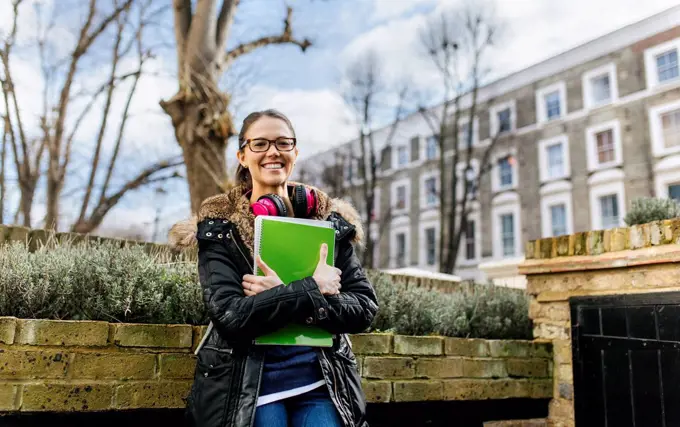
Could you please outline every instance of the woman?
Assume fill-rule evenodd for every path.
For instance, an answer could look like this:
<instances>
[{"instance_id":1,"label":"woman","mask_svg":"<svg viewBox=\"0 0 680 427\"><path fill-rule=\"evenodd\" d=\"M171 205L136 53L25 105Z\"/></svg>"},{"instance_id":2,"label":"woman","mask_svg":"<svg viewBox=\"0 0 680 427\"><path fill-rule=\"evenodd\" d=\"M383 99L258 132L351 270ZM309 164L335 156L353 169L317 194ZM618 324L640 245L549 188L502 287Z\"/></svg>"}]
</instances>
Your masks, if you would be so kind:
<instances>
[{"instance_id":1,"label":"woman","mask_svg":"<svg viewBox=\"0 0 680 427\"><path fill-rule=\"evenodd\" d=\"M194 382L187 404L189 418L197 427L280 427L365 427L365 400L356 363L347 334L362 332L369 327L378 309L375 293L366 277L354 250L363 237L359 214L348 203L328 197L324 192L312 187L289 182L298 153L293 126L286 116L274 110L251 113L244 121L239 137L237 187L225 193L204 200L195 220L177 224L170 232L170 243L178 248L197 242L199 274L206 308L214 326L198 353ZM321 261L312 276L283 286L277 275L260 259L255 260L267 276L252 276L254 220L256 214L285 215L331 221L336 231L335 267ZM253 344L254 337L271 332L287 322L304 322L315 325L335 334L333 348L258 346ZM320 249L321 260L325 260L326 247ZM291 251L295 251L295 242L290 242Z\"/></svg>"}]
</instances>

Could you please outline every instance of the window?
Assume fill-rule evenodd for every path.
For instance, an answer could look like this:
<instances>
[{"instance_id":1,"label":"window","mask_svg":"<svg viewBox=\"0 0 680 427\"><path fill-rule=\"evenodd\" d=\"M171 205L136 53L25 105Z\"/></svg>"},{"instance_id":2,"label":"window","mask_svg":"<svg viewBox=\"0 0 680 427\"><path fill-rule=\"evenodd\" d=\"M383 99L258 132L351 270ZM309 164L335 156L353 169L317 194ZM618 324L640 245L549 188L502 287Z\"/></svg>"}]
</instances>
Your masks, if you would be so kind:
<instances>
[{"instance_id":1,"label":"window","mask_svg":"<svg viewBox=\"0 0 680 427\"><path fill-rule=\"evenodd\" d=\"M439 144L438 139L438 135L433 135L428 137L426 141L426 152L425 154L426 160L433 160L437 158L438 146Z\"/></svg>"},{"instance_id":2,"label":"window","mask_svg":"<svg viewBox=\"0 0 680 427\"><path fill-rule=\"evenodd\" d=\"M560 94L557 90L544 95L544 99L546 111L546 116L549 121L555 118L559 118L561 115L561 109Z\"/></svg>"},{"instance_id":3,"label":"window","mask_svg":"<svg viewBox=\"0 0 680 427\"><path fill-rule=\"evenodd\" d=\"M425 181L426 205L433 205L437 203L438 198L436 181L436 177L429 177Z\"/></svg>"},{"instance_id":4,"label":"window","mask_svg":"<svg viewBox=\"0 0 680 427\"><path fill-rule=\"evenodd\" d=\"M500 187L503 188L509 187L513 185L513 175L512 166L513 158L509 155L503 157L498 160L498 174Z\"/></svg>"},{"instance_id":5,"label":"window","mask_svg":"<svg viewBox=\"0 0 680 427\"><path fill-rule=\"evenodd\" d=\"M460 123L460 134L459 132L460 137L459 146L467 147L471 145L469 140L470 136L470 126L471 126L470 122Z\"/></svg>"},{"instance_id":6,"label":"window","mask_svg":"<svg viewBox=\"0 0 680 427\"><path fill-rule=\"evenodd\" d=\"M560 204L556 205L550 206L551 228L552 236L559 236L568 234L567 227L567 223L566 208L565 204Z\"/></svg>"},{"instance_id":7,"label":"window","mask_svg":"<svg viewBox=\"0 0 680 427\"><path fill-rule=\"evenodd\" d=\"M398 209L406 209L406 187L402 185L402 186L397 187L396 194L397 194L396 199L396 203L395 208Z\"/></svg>"},{"instance_id":8,"label":"window","mask_svg":"<svg viewBox=\"0 0 680 427\"><path fill-rule=\"evenodd\" d=\"M558 83L539 89L536 93L537 117L537 122L540 123L547 122L561 118L566 114L566 86L564 82L558 82Z\"/></svg>"},{"instance_id":9,"label":"window","mask_svg":"<svg viewBox=\"0 0 680 427\"><path fill-rule=\"evenodd\" d=\"M409 160L409 156L408 147L406 146L400 146L402 147L398 147L398 151L397 152L398 157L397 162L398 166L404 166L408 164Z\"/></svg>"},{"instance_id":10,"label":"window","mask_svg":"<svg viewBox=\"0 0 680 427\"><path fill-rule=\"evenodd\" d=\"M476 257L475 232L475 221L469 219L466 221L465 236L465 260L474 260Z\"/></svg>"},{"instance_id":11,"label":"window","mask_svg":"<svg viewBox=\"0 0 680 427\"><path fill-rule=\"evenodd\" d=\"M616 194L607 194L609 195L600 196L599 199L601 218L602 224L602 228L606 229L618 227L620 225L619 218L619 212L618 199Z\"/></svg>"},{"instance_id":12,"label":"window","mask_svg":"<svg viewBox=\"0 0 680 427\"><path fill-rule=\"evenodd\" d=\"M550 145L547 148L548 174L550 178L558 178L564 176L564 163L562 142Z\"/></svg>"},{"instance_id":13,"label":"window","mask_svg":"<svg viewBox=\"0 0 680 427\"><path fill-rule=\"evenodd\" d=\"M675 79L679 76L678 51L677 48L667 51L655 56L658 76L658 82L664 82Z\"/></svg>"},{"instance_id":14,"label":"window","mask_svg":"<svg viewBox=\"0 0 680 427\"><path fill-rule=\"evenodd\" d=\"M604 164L609 163L615 161L615 148L613 138L613 133L612 128L595 134L596 142L598 164Z\"/></svg>"},{"instance_id":15,"label":"window","mask_svg":"<svg viewBox=\"0 0 680 427\"><path fill-rule=\"evenodd\" d=\"M515 232L514 227L513 214L504 214L500 216L501 228L501 235L503 252L503 256L511 256L515 254Z\"/></svg>"},{"instance_id":16,"label":"window","mask_svg":"<svg viewBox=\"0 0 680 427\"><path fill-rule=\"evenodd\" d=\"M426 259L427 265L431 266L435 265L436 261L436 232L435 228L428 228L425 230L426 238Z\"/></svg>"},{"instance_id":17,"label":"window","mask_svg":"<svg viewBox=\"0 0 680 427\"><path fill-rule=\"evenodd\" d=\"M673 184L668 186L668 196L669 198L674 200L680 202L680 184Z\"/></svg>"},{"instance_id":18,"label":"window","mask_svg":"<svg viewBox=\"0 0 680 427\"><path fill-rule=\"evenodd\" d=\"M406 238L405 233L398 233L396 236L396 265L401 268L406 266Z\"/></svg>"},{"instance_id":19,"label":"window","mask_svg":"<svg viewBox=\"0 0 680 427\"><path fill-rule=\"evenodd\" d=\"M510 131L511 129L511 113L510 108L507 108L498 112L497 111L498 129L499 133Z\"/></svg>"},{"instance_id":20,"label":"window","mask_svg":"<svg viewBox=\"0 0 680 427\"><path fill-rule=\"evenodd\" d=\"M515 129L515 101L511 100L500 104L494 105L489 109L490 121L490 136L493 137L498 133L509 132Z\"/></svg>"},{"instance_id":21,"label":"window","mask_svg":"<svg viewBox=\"0 0 680 427\"><path fill-rule=\"evenodd\" d=\"M587 146L588 151L587 155L588 167L590 171L608 168L622 164L622 151L620 131L620 125L617 119L609 122L603 123L587 128L586 132Z\"/></svg>"},{"instance_id":22,"label":"window","mask_svg":"<svg viewBox=\"0 0 680 427\"><path fill-rule=\"evenodd\" d=\"M618 99L617 77L616 64L610 63L584 73L582 79L584 105L585 109L601 106L612 102Z\"/></svg>"},{"instance_id":23,"label":"window","mask_svg":"<svg viewBox=\"0 0 680 427\"><path fill-rule=\"evenodd\" d=\"M648 88L653 88L660 85L676 82L680 79L680 64L679 60L680 52L680 38L677 38L651 47L645 50L644 55L646 83Z\"/></svg>"},{"instance_id":24,"label":"window","mask_svg":"<svg viewBox=\"0 0 680 427\"><path fill-rule=\"evenodd\" d=\"M568 139L566 135L559 135L559 136L540 141L538 142L539 150L539 174L541 182L545 182L563 179L571 176Z\"/></svg>"},{"instance_id":25,"label":"window","mask_svg":"<svg viewBox=\"0 0 680 427\"><path fill-rule=\"evenodd\" d=\"M680 145L680 108L661 115L661 123L663 134L663 143L665 148L675 147Z\"/></svg>"}]
</instances>

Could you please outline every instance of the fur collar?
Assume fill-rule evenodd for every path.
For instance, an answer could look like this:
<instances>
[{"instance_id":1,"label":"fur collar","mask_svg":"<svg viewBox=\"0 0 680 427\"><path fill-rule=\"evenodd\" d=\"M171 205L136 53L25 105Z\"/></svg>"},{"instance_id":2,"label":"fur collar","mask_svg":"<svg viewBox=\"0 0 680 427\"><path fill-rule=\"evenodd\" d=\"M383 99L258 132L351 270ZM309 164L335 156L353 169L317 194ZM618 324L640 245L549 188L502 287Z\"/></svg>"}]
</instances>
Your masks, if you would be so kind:
<instances>
[{"instance_id":1,"label":"fur collar","mask_svg":"<svg viewBox=\"0 0 680 427\"><path fill-rule=\"evenodd\" d=\"M254 236L254 222L255 218L250 209L250 202L244 195L244 187L236 186L228 192L210 197L203 201L198 213L191 218L177 223L169 230L168 243L174 249L185 249L196 245L197 223L209 218L220 219L227 219L235 225L241 238L252 255L253 250L252 243ZM359 244L363 243L364 233L361 218L356 209L348 202L344 200L330 197L324 192L312 186L306 185L307 189L312 189L317 193L318 205L317 213L312 219L325 220L334 211L355 227L356 232L352 242ZM288 184L296 185L295 181Z\"/></svg>"}]
</instances>

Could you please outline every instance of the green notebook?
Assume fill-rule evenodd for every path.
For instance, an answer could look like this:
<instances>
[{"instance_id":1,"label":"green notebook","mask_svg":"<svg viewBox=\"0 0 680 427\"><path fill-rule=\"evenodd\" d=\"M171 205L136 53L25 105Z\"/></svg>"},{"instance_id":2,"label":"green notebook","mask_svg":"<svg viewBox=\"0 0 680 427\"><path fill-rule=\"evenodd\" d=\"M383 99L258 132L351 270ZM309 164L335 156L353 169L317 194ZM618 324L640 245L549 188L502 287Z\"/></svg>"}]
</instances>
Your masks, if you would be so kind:
<instances>
[{"instance_id":1,"label":"green notebook","mask_svg":"<svg viewBox=\"0 0 680 427\"><path fill-rule=\"evenodd\" d=\"M260 255L265 263L276 272L284 284L313 275L319 260L320 249L323 242L328 245L328 253L326 261L329 265L333 265L334 261L335 239L335 231L330 222L326 221L270 216L257 216L255 222L254 257ZM294 345L320 347L331 347L333 342L333 335L323 329L310 325L290 323L273 332L256 338L254 343L264 345ZM254 275L264 275L255 264Z\"/></svg>"}]
</instances>

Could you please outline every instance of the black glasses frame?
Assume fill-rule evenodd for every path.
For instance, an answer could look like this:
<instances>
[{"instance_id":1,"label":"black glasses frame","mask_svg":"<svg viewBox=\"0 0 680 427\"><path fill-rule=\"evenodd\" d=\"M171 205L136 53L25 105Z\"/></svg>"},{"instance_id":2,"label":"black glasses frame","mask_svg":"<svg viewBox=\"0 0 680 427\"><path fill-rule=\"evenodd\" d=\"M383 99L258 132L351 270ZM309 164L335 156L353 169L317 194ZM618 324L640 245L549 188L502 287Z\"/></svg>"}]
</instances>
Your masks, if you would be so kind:
<instances>
[{"instance_id":1,"label":"black glasses frame","mask_svg":"<svg viewBox=\"0 0 680 427\"><path fill-rule=\"evenodd\" d=\"M265 138L256 138L246 139L241 146L242 149L247 145L252 152L267 152L273 143L278 151L285 152L291 151L295 148L297 143L296 138L292 137L279 137L278 139L272 140ZM253 141L267 141L267 147L263 150L254 150L251 144L249 144ZM279 140L284 140L288 142L292 141L292 146L288 149L282 149L279 145Z\"/></svg>"}]
</instances>

